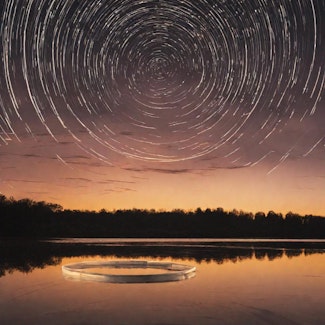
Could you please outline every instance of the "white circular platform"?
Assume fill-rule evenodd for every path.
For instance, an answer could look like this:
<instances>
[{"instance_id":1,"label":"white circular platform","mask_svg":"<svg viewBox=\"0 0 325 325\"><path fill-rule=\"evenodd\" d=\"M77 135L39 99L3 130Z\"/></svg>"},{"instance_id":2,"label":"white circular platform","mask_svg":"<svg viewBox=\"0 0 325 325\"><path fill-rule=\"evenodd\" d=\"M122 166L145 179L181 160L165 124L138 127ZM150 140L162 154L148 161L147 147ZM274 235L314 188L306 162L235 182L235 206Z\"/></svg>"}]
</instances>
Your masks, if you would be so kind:
<instances>
[{"instance_id":1,"label":"white circular platform","mask_svg":"<svg viewBox=\"0 0 325 325\"><path fill-rule=\"evenodd\" d=\"M164 282L179 281L195 277L196 267L189 266L181 264L169 262L141 261L129 261L88 261L70 264L62 266L62 272L65 277L69 279L78 280L117 283L143 283ZM92 268L131 269L153 269L166 270L167 272L156 274L110 274L87 271L87 269L94 269Z\"/></svg>"}]
</instances>

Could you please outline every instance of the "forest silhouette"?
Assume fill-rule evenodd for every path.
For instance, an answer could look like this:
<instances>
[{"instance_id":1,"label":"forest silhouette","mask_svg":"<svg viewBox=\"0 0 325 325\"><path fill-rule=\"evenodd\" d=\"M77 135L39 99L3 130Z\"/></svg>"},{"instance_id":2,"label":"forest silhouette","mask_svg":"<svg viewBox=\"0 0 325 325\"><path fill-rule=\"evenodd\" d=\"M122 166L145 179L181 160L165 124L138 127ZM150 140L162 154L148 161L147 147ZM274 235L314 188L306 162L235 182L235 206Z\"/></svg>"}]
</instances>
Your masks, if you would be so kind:
<instances>
[{"instance_id":1,"label":"forest silhouette","mask_svg":"<svg viewBox=\"0 0 325 325\"><path fill-rule=\"evenodd\" d=\"M42 201L38 202L28 199L16 200L0 194L0 237L9 237L41 238L54 237L60 238L67 237L135 238L287 238L292 239L296 238L325 239L325 218L321 216L301 215L289 212L285 215L273 211L252 213L234 210L226 211L222 208L203 210L199 208L194 211L187 212L182 210L165 211L145 210L138 209L109 211L103 209L99 211L85 211L64 209L59 205Z\"/></svg>"}]
</instances>

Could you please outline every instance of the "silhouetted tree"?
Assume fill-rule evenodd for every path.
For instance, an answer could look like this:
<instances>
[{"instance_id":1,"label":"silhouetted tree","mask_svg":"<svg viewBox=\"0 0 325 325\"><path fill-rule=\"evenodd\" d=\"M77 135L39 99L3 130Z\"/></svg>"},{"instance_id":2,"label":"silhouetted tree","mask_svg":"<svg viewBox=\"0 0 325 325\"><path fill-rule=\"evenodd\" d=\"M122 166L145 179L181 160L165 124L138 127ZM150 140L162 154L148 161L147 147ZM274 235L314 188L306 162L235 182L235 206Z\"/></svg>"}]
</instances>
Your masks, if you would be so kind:
<instances>
[{"instance_id":1,"label":"silhouetted tree","mask_svg":"<svg viewBox=\"0 0 325 325\"><path fill-rule=\"evenodd\" d=\"M138 209L120 210L109 212L103 209L98 212L85 210L65 210L59 205L42 201L38 202L28 199L15 200L11 198L7 199L4 195L0 195L0 236L54 237L202 237L209 237L213 238L222 237L240 237L299 238L325 238L325 218L321 217L308 215L304 217L289 211L283 219L282 214L269 211L266 216L264 212L258 212L254 215L248 212L233 210L228 212L219 207L215 210L198 208L193 212L187 212L177 209L170 211L142 210Z\"/></svg>"}]
</instances>

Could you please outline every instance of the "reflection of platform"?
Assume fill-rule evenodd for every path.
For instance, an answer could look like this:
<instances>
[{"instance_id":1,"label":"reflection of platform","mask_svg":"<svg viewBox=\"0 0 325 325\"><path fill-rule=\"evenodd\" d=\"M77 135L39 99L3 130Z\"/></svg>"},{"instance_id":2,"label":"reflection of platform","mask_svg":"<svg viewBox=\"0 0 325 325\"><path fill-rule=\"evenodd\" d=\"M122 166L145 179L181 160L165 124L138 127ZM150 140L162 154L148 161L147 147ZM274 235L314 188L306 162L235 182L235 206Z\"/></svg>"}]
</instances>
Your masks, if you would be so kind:
<instances>
[{"instance_id":1,"label":"reflection of platform","mask_svg":"<svg viewBox=\"0 0 325 325\"><path fill-rule=\"evenodd\" d=\"M129 261L95 261L83 262L65 265L62 266L62 272L65 278L75 280L118 283L142 283L165 282L178 281L188 279L195 276L196 268L191 266L169 262L141 261ZM108 274L86 271L91 268L102 268L125 269L156 269L169 271L164 273L156 274Z\"/></svg>"}]
</instances>

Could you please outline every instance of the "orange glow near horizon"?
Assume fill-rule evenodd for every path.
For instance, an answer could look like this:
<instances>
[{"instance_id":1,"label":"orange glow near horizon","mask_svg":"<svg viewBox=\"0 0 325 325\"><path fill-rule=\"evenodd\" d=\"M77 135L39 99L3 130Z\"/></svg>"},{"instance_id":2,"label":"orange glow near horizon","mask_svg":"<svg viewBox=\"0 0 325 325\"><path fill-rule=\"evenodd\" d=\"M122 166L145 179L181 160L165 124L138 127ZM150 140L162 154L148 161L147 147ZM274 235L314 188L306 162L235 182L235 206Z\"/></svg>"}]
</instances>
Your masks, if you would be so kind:
<instances>
[{"instance_id":1,"label":"orange glow near horizon","mask_svg":"<svg viewBox=\"0 0 325 325\"><path fill-rule=\"evenodd\" d=\"M254 213L260 211L267 212L271 210L284 214L290 211L304 215L311 214L325 216L325 207L324 165L319 152L315 150L307 159L285 161L274 170L275 165L270 162L250 167L235 168L227 167L219 167L214 159L197 159L176 163L152 163L120 157L111 165L92 157L75 155L63 162L56 157L50 158L56 147L46 146L42 147L36 146L35 154L30 155L30 148L35 144L32 142L27 145L13 142L8 148L8 155L2 157L4 175L0 181L2 194L16 199L27 198L60 204L67 209L94 210L141 209L171 210L175 209L194 210L199 207L214 209L220 207L228 211L235 209ZM69 153L62 153L64 158ZM49 151L48 157L44 151Z\"/></svg>"},{"instance_id":2,"label":"orange glow near horizon","mask_svg":"<svg viewBox=\"0 0 325 325\"><path fill-rule=\"evenodd\" d=\"M54 0L41 0L19 5L25 1L2 1L0 37L3 41L0 73L0 193L18 200L23 198L60 204L66 209L86 210L151 209L160 210L222 208L228 212L234 209L254 213L272 211L285 214L290 211L302 215L325 215L325 166L324 25L325 7L322 1L300 1L281 0L281 6L274 1L266 6L263 1L219 1L217 6L213 1L130 1L82 1L63 1L59 7ZM31 8L39 3L39 11Z\"/></svg>"},{"instance_id":3,"label":"orange glow near horizon","mask_svg":"<svg viewBox=\"0 0 325 325\"><path fill-rule=\"evenodd\" d=\"M225 211L235 209L254 213L260 211L267 212L271 210L285 214L290 211L303 215L308 214L325 216L324 193L323 180L319 178L308 178L308 171L302 165L293 172L288 164L269 175L267 168L251 168L232 170L197 170L193 168L187 172L174 173L170 172L155 172L151 171L139 173L127 172L118 168L101 168L99 174L92 170L78 169L70 169L57 163L56 168L40 164L38 170L30 169L32 179L39 179L38 183L24 182L19 175L6 182L6 190L3 194L19 199L28 197L36 201L45 201L61 204L65 209L98 210L103 209L110 210L139 208L144 209L169 210L177 209L190 210L222 207ZM54 174L52 170L57 170Z\"/></svg>"}]
</instances>

